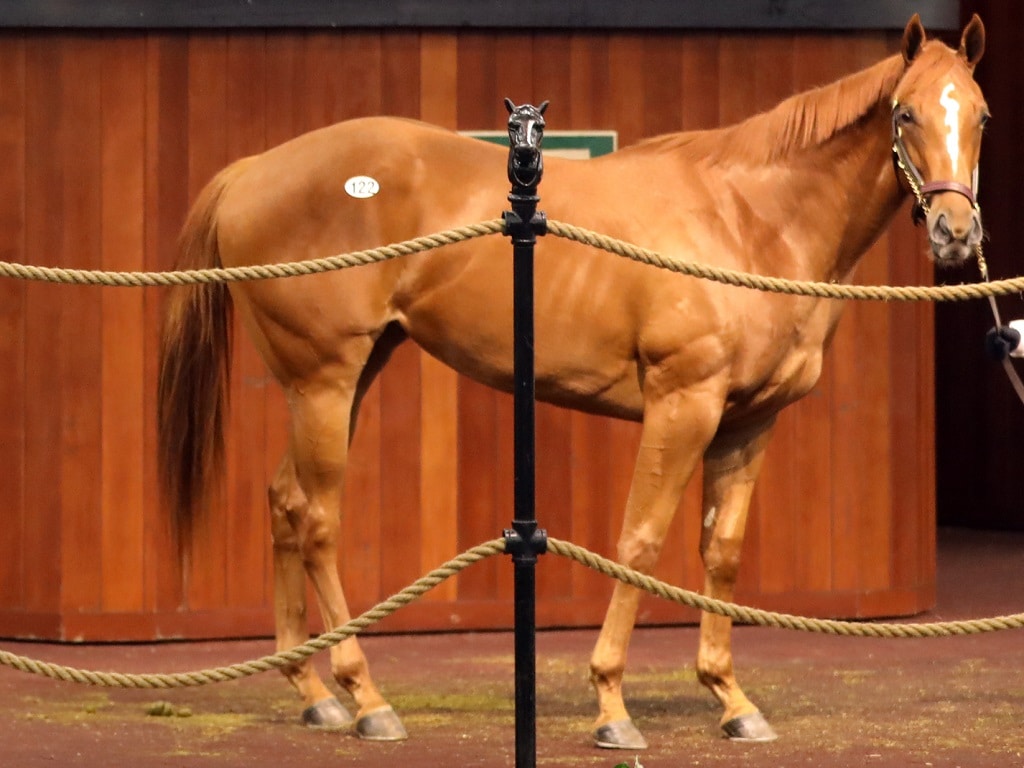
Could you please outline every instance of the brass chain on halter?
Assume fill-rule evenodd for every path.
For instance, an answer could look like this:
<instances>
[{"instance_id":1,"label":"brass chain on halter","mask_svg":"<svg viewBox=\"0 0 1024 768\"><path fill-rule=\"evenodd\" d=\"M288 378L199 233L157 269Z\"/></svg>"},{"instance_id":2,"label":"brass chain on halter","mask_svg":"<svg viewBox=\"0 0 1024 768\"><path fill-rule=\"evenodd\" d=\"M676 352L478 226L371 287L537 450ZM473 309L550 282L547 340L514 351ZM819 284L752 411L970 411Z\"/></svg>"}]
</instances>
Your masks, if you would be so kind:
<instances>
[{"instance_id":1,"label":"brass chain on halter","mask_svg":"<svg viewBox=\"0 0 1024 768\"><path fill-rule=\"evenodd\" d=\"M899 104L898 100L894 100L892 104L891 122L892 128L892 148L894 164L901 173L907 182L915 199L915 203L911 215L915 225L919 224L926 218L930 211L928 204L922 191L923 180L918 170L910 158L902 139L902 134L898 122Z\"/></svg>"}]
</instances>

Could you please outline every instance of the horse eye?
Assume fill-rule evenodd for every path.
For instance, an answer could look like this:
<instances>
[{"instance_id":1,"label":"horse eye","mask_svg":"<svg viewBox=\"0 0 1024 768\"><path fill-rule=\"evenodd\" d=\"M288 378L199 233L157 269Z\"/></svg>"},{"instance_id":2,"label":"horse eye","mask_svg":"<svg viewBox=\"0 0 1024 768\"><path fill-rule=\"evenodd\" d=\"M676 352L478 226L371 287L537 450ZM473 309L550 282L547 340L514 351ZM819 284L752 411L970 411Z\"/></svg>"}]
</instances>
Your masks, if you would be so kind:
<instances>
[{"instance_id":1,"label":"horse eye","mask_svg":"<svg viewBox=\"0 0 1024 768\"><path fill-rule=\"evenodd\" d=\"M990 114L986 112L981 114L980 121L980 127L985 128L991 118Z\"/></svg>"},{"instance_id":2,"label":"horse eye","mask_svg":"<svg viewBox=\"0 0 1024 768\"><path fill-rule=\"evenodd\" d=\"M913 111L909 108L903 108L898 112L897 117L898 120L901 125L912 125L916 123L916 120Z\"/></svg>"}]
</instances>

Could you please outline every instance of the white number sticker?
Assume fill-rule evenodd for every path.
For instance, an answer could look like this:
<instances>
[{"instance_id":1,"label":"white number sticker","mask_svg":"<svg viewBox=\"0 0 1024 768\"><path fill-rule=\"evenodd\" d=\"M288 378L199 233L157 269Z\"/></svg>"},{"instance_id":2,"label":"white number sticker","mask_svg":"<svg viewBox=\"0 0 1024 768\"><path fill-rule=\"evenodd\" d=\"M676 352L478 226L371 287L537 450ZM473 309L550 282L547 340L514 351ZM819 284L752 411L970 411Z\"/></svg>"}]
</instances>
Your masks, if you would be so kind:
<instances>
[{"instance_id":1,"label":"white number sticker","mask_svg":"<svg viewBox=\"0 0 1024 768\"><path fill-rule=\"evenodd\" d=\"M380 189L379 183L371 177L365 176L355 176L348 179L345 183L344 187L347 193L354 198L363 199L370 198L376 195Z\"/></svg>"}]
</instances>

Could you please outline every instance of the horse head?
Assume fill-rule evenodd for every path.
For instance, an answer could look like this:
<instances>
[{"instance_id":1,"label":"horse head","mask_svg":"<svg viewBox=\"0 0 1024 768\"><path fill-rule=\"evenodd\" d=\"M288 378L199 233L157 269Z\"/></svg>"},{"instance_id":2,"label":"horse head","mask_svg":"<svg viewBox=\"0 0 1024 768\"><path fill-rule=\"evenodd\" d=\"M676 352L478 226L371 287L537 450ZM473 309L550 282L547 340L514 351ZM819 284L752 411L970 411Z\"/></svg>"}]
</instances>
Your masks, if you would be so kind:
<instances>
[{"instance_id":1,"label":"horse head","mask_svg":"<svg viewBox=\"0 0 1024 768\"><path fill-rule=\"evenodd\" d=\"M983 128L989 116L987 104L972 74L985 48L985 29L980 19L976 14L963 30L959 49L955 51L944 45L927 42L919 17L915 14L904 31L902 49L906 70L894 94L892 114L893 148L897 165L916 198L914 210L915 221L925 222L933 254L938 264L959 264L977 252L983 235L980 211L977 201L977 173Z\"/></svg>"},{"instance_id":2,"label":"horse head","mask_svg":"<svg viewBox=\"0 0 1024 768\"><path fill-rule=\"evenodd\" d=\"M507 97L504 102L509 113L508 126L510 145L509 166L508 170L510 182L520 186L535 186L539 181L543 170L540 146L542 141L545 124L543 116L549 102L545 100L539 107L528 104L517 106Z\"/></svg>"}]
</instances>

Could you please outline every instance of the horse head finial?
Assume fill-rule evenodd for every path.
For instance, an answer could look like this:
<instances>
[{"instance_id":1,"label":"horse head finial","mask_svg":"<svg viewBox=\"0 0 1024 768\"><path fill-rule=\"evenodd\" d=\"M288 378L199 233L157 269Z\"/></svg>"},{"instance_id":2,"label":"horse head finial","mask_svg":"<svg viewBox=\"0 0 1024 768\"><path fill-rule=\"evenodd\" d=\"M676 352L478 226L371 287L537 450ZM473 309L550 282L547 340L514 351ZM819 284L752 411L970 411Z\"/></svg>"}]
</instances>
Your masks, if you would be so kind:
<instances>
[{"instance_id":1,"label":"horse head finial","mask_svg":"<svg viewBox=\"0 0 1024 768\"><path fill-rule=\"evenodd\" d=\"M504 103L509 113L508 126L510 145L508 172L510 182L521 187L537 186L543 171L543 161L541 153L541 145L545 124L543 115L549 103L546 99L538 106L527 104L517 106L506 96Z\"/></svg>"}]
</instances>

